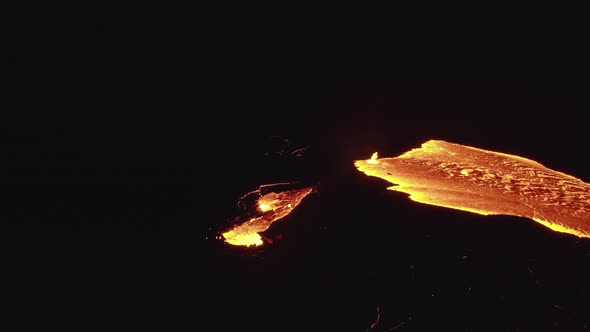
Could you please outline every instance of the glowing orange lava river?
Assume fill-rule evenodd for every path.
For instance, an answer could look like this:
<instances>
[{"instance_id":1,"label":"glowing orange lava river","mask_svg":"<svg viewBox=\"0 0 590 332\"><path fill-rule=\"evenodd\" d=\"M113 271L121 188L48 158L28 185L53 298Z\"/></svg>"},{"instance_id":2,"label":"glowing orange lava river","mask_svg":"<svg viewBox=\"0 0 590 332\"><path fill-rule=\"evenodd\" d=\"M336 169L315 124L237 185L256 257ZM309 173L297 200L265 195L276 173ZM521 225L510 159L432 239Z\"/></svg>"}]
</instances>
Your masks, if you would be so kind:
<instances>
[{"instance_id":1,"label":"glowing orange lava river","mask_svg":"<svg viewBox=\"0 0 590 332\"><path fill-rule=\"evenodd\" d=\"M312 187L288 190L281 190L292 183L280 183L271 185L264 185L258 190L249 193L241 199L244 200L249 196L253 196L256 200L256 216L251 218L246 222L222 234L223 237L227 243L240 246L259 246L264 243L259 233L268 229L272 223L288 215L295 207L299 205L304 198L313 191Z\"/></svg>"},{"instance_id":2,"label":"glowing orange lava river","mask_svg":"<svg viewBox=\"0 0 590 332\"><path fill-rule=\"evenodd\" d=\"M354 163L358 170L368 175L386 180L395 185L387 189L410 194L409 198L417 202L487 215L510 215L530 218L555 231L567 233L582 237L590 237L590 185L575 177L549 169L534 161L521 157L462 145L439 140L431 140L423 143L421 147L392 158L378 158L377 152L369 160L359 160Z\"/></svg>"}]
</instances>

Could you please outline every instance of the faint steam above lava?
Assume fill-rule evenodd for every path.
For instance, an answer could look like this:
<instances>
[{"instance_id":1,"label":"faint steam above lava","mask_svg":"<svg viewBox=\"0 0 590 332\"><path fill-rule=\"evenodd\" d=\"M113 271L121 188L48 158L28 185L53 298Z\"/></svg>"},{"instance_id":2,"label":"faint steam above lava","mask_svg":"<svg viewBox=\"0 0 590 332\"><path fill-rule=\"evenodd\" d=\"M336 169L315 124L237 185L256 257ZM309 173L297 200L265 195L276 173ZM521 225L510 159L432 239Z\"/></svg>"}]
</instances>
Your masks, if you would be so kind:
<instances>
[{"instance_id":1,"label":"faint steam above lava","mask_svg":"<svg viewBox=\"0 0 590 332\"><path fill-rule=\"evenodd\" d=\"M353 162L358 170L369 176L379 177L395 185L387 189L408 193L413 201L486 215L510 215L530 218L555 231L567 233L582 237L590 237L590 185L572 176L549 169L532 160L513 155L505 154L438 140L429 140L420 147L393 158L377 158L376 152L369 160L360 160Z\"/></svg>"},{"instance_id":2,"label":"faint steam above lava","mask_svg":"<svg viewBox=\"0 0 590 332\"><path fill-rule=\"evenodd\" d=\"M250 192L240 199L240 203L253 199L255 206L251 207L253 216L249 220L242 224L234 227L227 232L221 233L227 243L239 246L259 246L264 243L259 233L266 230L276 221L288 215L294 208L298 206L305 197L313 191L313 187L308 187L293 189L289 188L298 185L295 183L280 183L276 184L263 185L257 190Z\"/></svg>"}]
</instances>

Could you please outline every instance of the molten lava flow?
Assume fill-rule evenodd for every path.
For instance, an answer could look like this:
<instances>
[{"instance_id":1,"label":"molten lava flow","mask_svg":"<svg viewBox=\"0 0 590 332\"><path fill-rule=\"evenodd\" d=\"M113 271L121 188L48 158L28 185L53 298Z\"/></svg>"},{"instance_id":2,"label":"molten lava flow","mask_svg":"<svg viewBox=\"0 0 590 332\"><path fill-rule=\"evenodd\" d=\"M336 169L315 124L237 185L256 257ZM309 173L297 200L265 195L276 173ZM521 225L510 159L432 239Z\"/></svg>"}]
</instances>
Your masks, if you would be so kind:
<instances>
[{"instance_id":1,"label":"molten lava flow","mask_svg":"<svg viewBox=\"0 0 590 332\"><path fill-rule=\"evenodd\" d=\"M590 185L572 176L549 169L534 161L517 156L485 150L438 140L431 140L422 144L421 148L411 150L397 157L377 159L375 153L371 159L354 161L358 170L370 176L382 178L396 185L387 189L408 193L411 199L417 202L467 211L485 215L496 214L520 216L530 218L556 231L572 234L581 237L590 237Z\"/></svg>"},{"instance_id":2,"label":"molten lava flow","mask_svg":"<svg viewBox=\"0 0 590 332\"><path fill-rule=\"evenodd\" d=\"M259 233L268 229L272 223L286 216L309 194L314 190L310 187L300 189L279 191L271 191L263 195L260 189L250 193L258 196L256 203L256 217L250 219L242 225L237 226L222 234L226 242L233 245L248 246L259 246L263 244L262 238ZM265 186L261 186L261 189L269 190L270 185Z\"/></svg>"}]
</instances>

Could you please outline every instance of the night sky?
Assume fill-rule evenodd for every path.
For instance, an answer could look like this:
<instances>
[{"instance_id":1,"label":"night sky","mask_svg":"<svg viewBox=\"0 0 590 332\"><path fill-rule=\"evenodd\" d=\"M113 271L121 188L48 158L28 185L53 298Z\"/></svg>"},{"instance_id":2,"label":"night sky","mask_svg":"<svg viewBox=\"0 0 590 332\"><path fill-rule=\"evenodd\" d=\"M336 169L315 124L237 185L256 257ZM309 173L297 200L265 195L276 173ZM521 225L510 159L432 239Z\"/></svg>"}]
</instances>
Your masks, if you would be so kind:
<instances>
[{"instance_id":1,"label":"night sky","mask_svg":"<svg viewBox=\"0 0 590 332\"><path fill-rule=\"evenodd\" d=\"M231 81L75 82L65 83L43 82L15 84L5 90L10 102L0 117L1 183L3 192L0 229L1 296L8 300L2 316L12 317L24 331L29 326L68 327L82 331L128 330L199 331L366 331L380 313L380 319L373 331L568 331L590 329L590 240L554 232L528 219L505 216L484 216L411 202L404 194L386 191L387 182L357 172L352 161L369 158L377 150L382 157L394 157L432 138L525 157L589 182L588 125L584 116L590 108L587 83L564 81ZM318 191L306 198L292 214L273 225L264 235L273 242L258 248L232 247L215 238L232 224L238 198L265 183L298 181L317 185ZM305 147L305 153L297 158L291 152Z\"/></svg>"}]
</instances>

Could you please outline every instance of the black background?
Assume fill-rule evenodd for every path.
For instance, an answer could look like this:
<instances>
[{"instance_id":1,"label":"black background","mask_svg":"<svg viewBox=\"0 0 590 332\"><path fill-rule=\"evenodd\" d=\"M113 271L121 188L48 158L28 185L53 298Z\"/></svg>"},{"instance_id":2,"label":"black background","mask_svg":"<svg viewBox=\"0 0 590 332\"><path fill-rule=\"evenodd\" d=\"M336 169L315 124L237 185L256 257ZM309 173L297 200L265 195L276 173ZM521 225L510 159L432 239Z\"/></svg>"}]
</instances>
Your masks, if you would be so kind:
<instances>
[{"instance_id":1,"label":"black background","mask_svg":"<svg viewBox=\"0 0 590 332\"><path fill-rule=\"evenodd\" d=\"M588 126L584 114L588 111L587 82L568 81L205 81L16 83L4 90L8 103L0 119L3 194L0 230L1 289L7 305L2 314L14 320L23 331L33 325L81 330L257 331L365 331L375 321L378 307L382 316L374 331L404 330L503 331L583 330L589 327L590 241L555 232L524 218L478 215L414 203L402 194L385 191L387 183L356 172L352 161L367 158L377 150L381 156L396 156L430 139L439 139L527 157L586 181L590 179L587 145ZM264 235L273 242L259 248L235 248L215 238L230 224L238 197L262 184L287 181L318 183L318 192L307 198L291 215L272 226ZM308 146L307 154L295 159L282 149Z\"/></svg>"}]
</instances>

